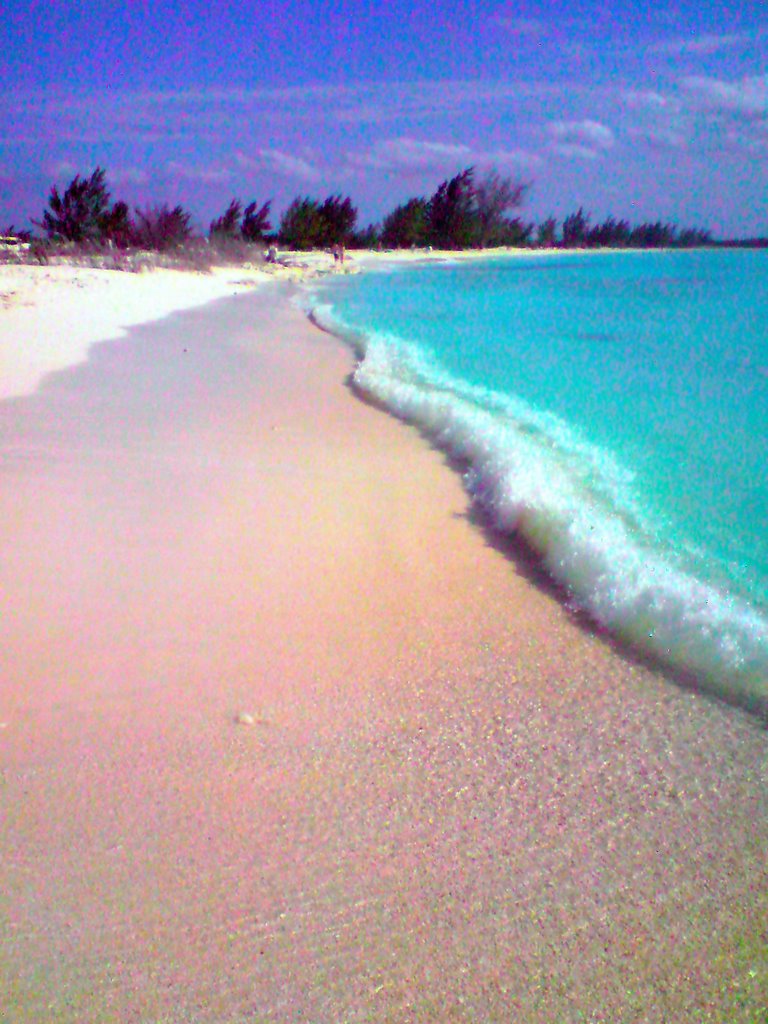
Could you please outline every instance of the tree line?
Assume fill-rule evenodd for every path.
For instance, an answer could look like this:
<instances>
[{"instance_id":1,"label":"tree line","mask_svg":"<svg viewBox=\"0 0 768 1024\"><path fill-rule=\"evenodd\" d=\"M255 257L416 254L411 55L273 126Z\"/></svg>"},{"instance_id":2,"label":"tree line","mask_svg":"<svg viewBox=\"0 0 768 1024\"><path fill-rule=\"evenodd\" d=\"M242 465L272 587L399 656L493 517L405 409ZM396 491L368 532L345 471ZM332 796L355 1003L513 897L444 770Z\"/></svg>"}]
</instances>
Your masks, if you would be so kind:
<instances>
[{"instance_id":1,"label":"tree line","mask_svg":"<svg viewBox=\"0 0 768 1024\"><path fill-rule=\"evenodd\" d=\"M713 244L711 232L698 228L683 228L659 221L631 225L628 220L611 217L594 224L583 206L560 221L551 216L538 224L523 220L518 213L531 187L492 170L479 177L472 166L443 181L431 196L414 197L397 206L378 223L359 228L357 210L350 197L337 194L321 199L299 195L291 202L273 229L270 199L262 203L232 199L222 214L212 220L204 236L194 230L192 215L180 205L157 204L131 210L124 200L113 201L104 170L99 167L88 177L77 175L62 192L52 185L41 220L32 222L48 241L168 252L199 240L221 247L236 242L270 244L300 250L340 246L366 248L399 248L428 247L454 249L506 247L624 248L689 247ZM32 232L15 232L12 226L0 234L30 240Z\"/></svg>"}]
</instances>

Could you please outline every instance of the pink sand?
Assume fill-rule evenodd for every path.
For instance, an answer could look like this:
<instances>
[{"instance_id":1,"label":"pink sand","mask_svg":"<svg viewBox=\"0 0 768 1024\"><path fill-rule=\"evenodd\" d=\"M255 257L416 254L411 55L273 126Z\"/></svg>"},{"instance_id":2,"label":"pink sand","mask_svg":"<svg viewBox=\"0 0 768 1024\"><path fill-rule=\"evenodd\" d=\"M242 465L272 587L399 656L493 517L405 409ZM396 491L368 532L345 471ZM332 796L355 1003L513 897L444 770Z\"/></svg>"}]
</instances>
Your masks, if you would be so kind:
<instances>
[{"instance_id":1,"label":"pink sand","mask_svg":"<svg viewBox=\"0 0 768 1024\"><path fill-rule=\"evenodd\" d=\"M766 732L746 715L684 690L623 656L569 614L517 551L504 551L472 521L458 475L410 429L356 399L344 385L352 357L334 340L315 330L271 287L257 297L184 315L92 352L88 365L51 379L32 397L0 404L2 487L0 746L0 1021L322 1021L748 1021L766 1004L768 843Z\"/></svg>"}]
</instances>

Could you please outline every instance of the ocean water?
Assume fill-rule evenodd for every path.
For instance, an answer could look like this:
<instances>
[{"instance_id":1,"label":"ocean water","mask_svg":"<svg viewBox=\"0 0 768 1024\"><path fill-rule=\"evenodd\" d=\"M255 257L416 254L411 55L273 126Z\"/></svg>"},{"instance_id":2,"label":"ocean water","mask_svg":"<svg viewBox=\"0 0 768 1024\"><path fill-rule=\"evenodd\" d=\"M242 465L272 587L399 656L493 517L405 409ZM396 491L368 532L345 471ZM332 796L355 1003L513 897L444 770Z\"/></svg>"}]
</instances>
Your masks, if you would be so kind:
<instances>
[{"instance_id":1,"label":"ocean water","mask_svg":"<svg viewBox=\"0 0 768 1024\"><path fill-rule=\"evenodd\" d=\"M466 466L465 486L499 531L519 535L566 590L570 600L608 630L670 668L694 675L702 685L732 700L765 711L768 700L768 253L759 250L566 254L558 253L389 268L320 283L309 296L313 318L353 346L358 356L356 386L419 427Z\"/></svg>"}]
</instances>

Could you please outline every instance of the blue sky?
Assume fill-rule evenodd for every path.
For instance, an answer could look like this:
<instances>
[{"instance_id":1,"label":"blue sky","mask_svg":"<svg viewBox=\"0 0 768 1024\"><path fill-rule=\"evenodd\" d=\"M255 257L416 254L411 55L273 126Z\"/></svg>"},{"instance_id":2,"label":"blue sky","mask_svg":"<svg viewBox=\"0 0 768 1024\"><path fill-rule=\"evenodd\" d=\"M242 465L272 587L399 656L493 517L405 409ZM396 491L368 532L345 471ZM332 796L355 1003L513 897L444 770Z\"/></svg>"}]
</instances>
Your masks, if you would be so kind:
<instances>
[{"instance_id":1,"label":"blue sky","mask_svg":"<svg viewBox=\"0 0 768 1024\"><path fill-rule=\"evenodd\" d=\"M278 215L295 195L350 194L366 223L413 195L430 194L441 180L474 163L532 183L524 214L531 219L565 215L581 204L597 219L612 213L635 221L660 218L712 228L716 235L768 235L768 15L763 4L748 0L727 10L714 0L606 3L589 0L510 4L401 0L258 3L83 0L5 0L0 36L4 90L0 98L0 226L40 217L50 185L104 166L114 195L138 206L151 201L183 202L203 226L233 198L271 200Z\"/></svg>"}]
</instances>

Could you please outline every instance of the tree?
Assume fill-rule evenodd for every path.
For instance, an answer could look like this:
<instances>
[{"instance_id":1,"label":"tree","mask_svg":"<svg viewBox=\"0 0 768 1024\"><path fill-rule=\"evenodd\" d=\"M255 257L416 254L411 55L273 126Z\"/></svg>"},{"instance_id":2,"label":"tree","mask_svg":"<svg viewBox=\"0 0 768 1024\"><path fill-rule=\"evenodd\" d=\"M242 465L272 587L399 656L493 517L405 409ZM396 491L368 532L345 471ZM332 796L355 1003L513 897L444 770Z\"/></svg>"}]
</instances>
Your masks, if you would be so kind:
<instances>
[{"instance_id":1,"label":"tree","mask_svg":"<svg viewBox=\"0 0 768 1024\"><path fill-rule=\"evenodd\" d=\"M421 197L410 199L404 204L398 206L384 219L381 235L382 244L389 248L407 248L426 245L428 236L428 203L426 199Z\"/></svg>"},{"instance_id":2,"label":"tree","mask_svg":"<svg viewBox=\"0 0 768 1024\"><path fill-rule=\"evenodd\" d=\"M319 208L319 213L322 223L322 233L321 244L325 246L340 245L348 245L352 235L357 218L357 210L352 204L351 198L347 197L342 199L341 195L327 197Z\"/></svg>"},{"instance_id":3,"label":"tree","mask_svg":"<svg viewBox=\"0 0 768 1024\"><path fill-rule=\"evenodd\" d=\"M308 196L295 198L284 212L280 222L279 235L281 244L290 249L305 250L317 247L321 244L323 233L323 226L319 211L319 204Z\"/></svg>"},{"instance_id":4,"label":"tree","mask_svg":"<svg viewBox=\"0 0 768 1024\"><path fill-rule=\"evenodd\" d=\"M271 227L269 219L271 200L267 200L259 209L255 201L248 204L245 208L242 219L241 232L243 239L247 242L255 242L263 240Z\"/></svg>"},{"instance_id":5,"label":"tree","mask_svg":"<svg viewBox=\"0 0 768 1024\"><path fill-rule=\"evenodd\" d=\"M191 215L179 205L171 209L164 203L160 206L148 207L143 211L136 209L136 218L133 231L133 241L138 247L162 252L177 248L190 240L192 236Z\"/></svg>"},{"instance_id":6,"label":"tree","mask_svg":"<svg viewBox=\"0 0 768 1024\"><path fill-rule=\"evenodd\" d=\"M469 167L457 174L454 178L442 182L430 200L427 214L428 236L431 243L440 248L453 249L460 249L469 247L475 243L478 237L474 180L474 167Z\"/></svg>"},{"instance_id":7,"label":"tree","mask_svg":"<svg viewBox=\"0 0 768 1024\"><path fill-rule=\"evenodd\" d=\"M475 246L526 244L533 229L533 225L525 225L517 218L509 218L508 212L520 206L529 186L501 175L497 170L492 170L476 183L474 167L468 167L449 180L442 182L426 206L427 239L438 247L457 249ZM398 228L398 220L393 220L392 229ZM401 220L405 211L401 211L397 217Z\"/></svg>"},{"instance_id":8,"label":"tree","mask_svg":"<svg viewBox=\"0 0 768 1024\"><path fill-rule=\"evenodd\" d=\"M510 177L503 177L495 170L491 170L474 186L476 214L478 223L478 240L481 247L504 244L517 244L502 240L510 235L510 222L506 216L507 212L520 206L529 187L526 183L514 182Z\"/></svg>"},{"instance_id":9,"label":"tree","mask_svg":"<svg viewBox=\"0 0 768 1024\"><path fill-rule=\"evenodd\" d=\"M631 228L629 222L625 220L617 221L613 216L609 216L604 222L595 225L586 233L585 244L589 247L624 247L628 245L631 235Z\"/></svg>"},{"instance_id":10,"label":"tree","mask_svg":"<svg viewBox=\"0 0 768 1024\"><path fill-rule=\"evenodd\" d=\"M209 230L209 236L213 239L231 239L239 236L241 229L242 205L240 201L236 199L232 199L226 211L220 217L215 219L210 223Z\"/></svg>"},{"instance_id":11,"label":"tree","mask_svg":"<svg viewBox=\"0 0 768 1024\"><path fill-rule=\"evenodd\" d=\"M677 240L677 229L675 225L664 223L660 221L654 222L645 222L633 228L630 235L630 245L641 248L657 248L675 245Z\"/></svg>"},{"instance_id":12,"label":"tree","mask_svg":"<svg viewBox=\"0 0 768 1024\"><path fill-rule=\"evenodd\" d=\"M537 232L536 243L539 247L550 248L556 244L557 224L556 218L550 216L538 225L536 229Z\"/></svg>"},{"instance_id":13,"label":"tree","mask_svg":"<svg viewBox=\"0 0 768 1024\"><path fill-rule=\"evenodd\" d=\"M82 178L77 174L61 196L55 186L51 187L48 204L51 209L44 211L42 222L37 222L45 231L48 237L79 243L88 242L117 241L128 235L130 224L127 204L119 202L112 206L110 193L106 185L104 170L98 166L90 177Z\"/></svg>"},{"instance_id":14,"label":"tree","mask_svg":"<svg viewBox=\"0 0 768 1024\"><path fill-rule=\"evenodd\" d=\"M496 228L490 244L498 246L519 247L530 245L532 235L536 225L532 222L526 223L520 218L502 218Z\"/></svg>"},{"instance_id":15,"label":"tree","mask_svg":"<svg viewBox=\"0 0 768 1024\"><path fill-rule=\"evenodd\" d=\"M580 207L578 211L569 215L563 222L562 235L563 245L567 248L572 248L583 247L586 242L590 216Z\"/></svg>"},{"instance_id":16,"label":"tree","mask_svg":"<svg viewBox=\"0 0 768 1024\"><path fill-rule=\"evenodd\" d=\"M28 243L32 241L32 236L31 232L25 229L16 229L13 224L9 224L6 228L0 228L0 241L15 243Z\"/></svg>"},{"instance_id":17,"label":"tree","mask_svg":"<svg viewBox=\"0 0 768 1024\"><path fill-rule=\"evenodd\" d=\"M307 196L294 199L282 217L279 230L280 242L287 247L302 250L325 247L338 244L349 245L358 213L349 197L343 198L339 195L328 197L321 203Z\"/></svg>"},{"instance_id":18,"label":"tree","mask_svg":"<svg viewBox=\"0 0 768 1024\"><path fill-rule=\"evenodd\" d=\"M372 224L368 224L365 228L353 232L349 244L351 248L360 249L374 249L379 245L380 239L380 231L378 225Z\"/></svg>"},{"instance_id":19,"label":"tree","mask_svg":"<svg viewBox=\"0 0 768 1024\"><path fill-rule=\"evenodd\" d=\"M270 229L269 215L271 200L265 203L259 208L254 200L243 209L241 200L233 199L223 214L211 222L209 228L209 236L212 241L219 242L226 240L230 241L241 238L245 241L251 243L263 240L265 235Z\"/></svg>"},{"instance_id":20,"label":"tree","mask_svg":"<svg viewBox=\"0 0 768 1024\"><path fill-rule=\"evenodd\" d=\"M133 226L130 215L128 204L123 201L117 201L102 218L102 239L109 241L120 248L126 248L132 244Z\"/></svg>"},{"instance_id":21,"label":"tree","mask_svg":"<svg viewBox=\"0 0 768 1024\"><path fill-rule=\"evenodd\" d=\"M692 227L682 229L678 236L677 245L684 248L707 246L713 244L712 234L710 230Z\"/></svg>"}]
</instances>

